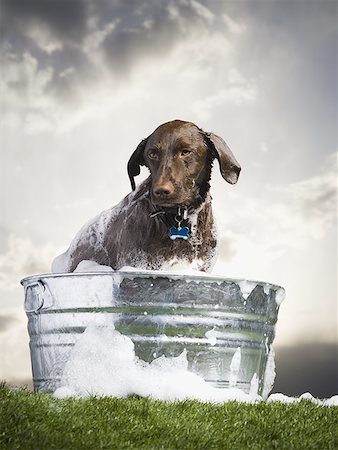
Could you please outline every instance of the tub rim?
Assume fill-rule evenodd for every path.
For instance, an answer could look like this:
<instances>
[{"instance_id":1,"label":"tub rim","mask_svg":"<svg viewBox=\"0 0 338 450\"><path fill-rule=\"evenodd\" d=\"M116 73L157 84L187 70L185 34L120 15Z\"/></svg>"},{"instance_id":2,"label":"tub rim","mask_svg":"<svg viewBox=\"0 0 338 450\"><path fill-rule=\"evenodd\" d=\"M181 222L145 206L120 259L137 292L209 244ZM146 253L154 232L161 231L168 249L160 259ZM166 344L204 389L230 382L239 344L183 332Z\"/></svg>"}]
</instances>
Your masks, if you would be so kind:
<instances>
[{"instance_id":1,"label":"tub rim","mask_svg":"<svg viewBox=\"0 0 338 450\"><path fill-rule=\"evenodd\" d=\"M185 274L182 272L177 272L149 270L129 270L131 271L123 270L111 271L74 272L54 273L37 274L25 277L19 281L22 286L24 286L29 282L36 282L43 278L54 278L96 276L101 276L105 275L109 276L116 275L124 275L128 278L133 278L137 277L146 278L157 278L162 277L177 280L184 279L188 277L193 279L190 281L195 281L197 278L201 283L204 280L208 282L232 282L237 283L245 282L252 283L257 285L270 286L276 290L280 289L285 293L285 288L282 286L274 283L257 280L242 278L225 277L218 275L205 274L205 272L201 272L201 275L197 273L191 273Z\"/></svg>"}]
</instances>

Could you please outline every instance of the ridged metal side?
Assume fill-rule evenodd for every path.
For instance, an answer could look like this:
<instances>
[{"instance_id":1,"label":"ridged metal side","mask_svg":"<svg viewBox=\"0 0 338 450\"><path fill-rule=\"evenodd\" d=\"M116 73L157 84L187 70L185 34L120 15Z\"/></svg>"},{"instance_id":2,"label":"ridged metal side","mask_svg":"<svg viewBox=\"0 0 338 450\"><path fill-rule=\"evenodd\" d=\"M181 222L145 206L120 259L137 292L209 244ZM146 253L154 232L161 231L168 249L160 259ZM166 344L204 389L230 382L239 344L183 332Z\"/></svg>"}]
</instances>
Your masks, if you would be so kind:
<instances>
[{"instance_id":1,"label":"ridged metal side","mask_svg":"<svg viewBox=\"0 0 338 450\"><path fill-rule=\"evenodd\" d=\"M204 276L187 276L146 272L86 273L44 275L26 278L22 282L25 289L25 306L28 322L34 389L38 391L52 392L58 387L65 364L75 343L89 324L103 319L133 340L137 356L148 362L162 355L177 356L186 348L189 369L217 387L229 387L231 361L237 349L241 348L241 363L236 386L248 393L254 374L259 379L258 393L263 394L267 359L274 336L274 327L277 319L279 300L282 288L270 284L217 278ZM214 338L206 337L211 330Z\"/></svg>"}]
</instances>

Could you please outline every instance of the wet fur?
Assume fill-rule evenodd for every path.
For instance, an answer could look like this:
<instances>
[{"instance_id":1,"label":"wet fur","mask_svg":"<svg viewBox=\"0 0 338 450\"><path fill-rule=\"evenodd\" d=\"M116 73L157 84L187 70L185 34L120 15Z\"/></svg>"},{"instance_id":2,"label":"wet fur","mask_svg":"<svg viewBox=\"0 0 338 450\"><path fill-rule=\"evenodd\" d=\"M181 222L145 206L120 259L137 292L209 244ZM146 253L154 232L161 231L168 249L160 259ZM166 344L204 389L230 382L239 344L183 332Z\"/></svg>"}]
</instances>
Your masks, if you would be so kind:
<instances>
[{"instance_id":1,"label":"wet fur","mask_svg":"<svg viewBox=\"0 0 338 450\"><path fill-rule=\"evenodd\" d=\"M128 266L157 270L177 262L188 264L198 270L207 271L212 268L216 254L216 239L215 228L211 205L210 180L213 160L218 158L223 177L232 184L237 181L240 168L229 149L229 155L219 154L209 135L190 122L174 121L162 125L146 139L141 142L131 157L128 164L128 172L134 190L116 206L102 213L95 219L83 227L73 241L67 252L56 259L51 270L61 272L73 272L81 261L90 260L117 270L124 266ZM189 221L191 229L191 236L189 240L177 239L173 241L168 237L168 225L162 216L149 217L158 209L179 206L189 207ZM182 135L185 143L190 143L195 152L188 161L176 156L177 146ZM174 192L165 198L156 198L154 191L157 185L165 182L172 184ZM145 165L150 169L151 175L135 189L134 177L140 173L140 165ZM147 151L156 145L161 157L160 161L155 164L147 158ZM236 169L236 177L232 172Z\"/></svg>"}]
</instances>

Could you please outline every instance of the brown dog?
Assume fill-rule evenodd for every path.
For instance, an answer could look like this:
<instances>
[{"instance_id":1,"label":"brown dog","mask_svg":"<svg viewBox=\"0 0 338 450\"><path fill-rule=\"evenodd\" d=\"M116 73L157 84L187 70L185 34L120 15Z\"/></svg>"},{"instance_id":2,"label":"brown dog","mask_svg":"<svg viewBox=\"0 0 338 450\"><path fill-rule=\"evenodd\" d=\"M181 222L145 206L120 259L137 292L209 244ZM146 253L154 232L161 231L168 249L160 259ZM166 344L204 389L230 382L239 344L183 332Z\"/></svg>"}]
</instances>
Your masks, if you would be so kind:
<instances>
[{"instance_id":1,"label":"brown dog","mask_svg":"<svg viewBox=\"0 0 338 450\"><path fill-rule=\"evenodd\" d=\"M212 133L206 133L191 122L175 120L161 125L147 138L140 143L128 162L128 172L133 191L116 206L102 213L83 227L73 240L67 252L54 259L52 272L73 272L81 261L88 260L117 269L128 266L144 269L155 269L168 268L176 263L189 264L191 268L206 271L212 268L216 252L216 241L214 221L211 208L210 181L213 159L218 160L223 178L231 184L236 184L240 171L240 167L233 154L222 138ZM134 179L140 172L140 166L147 166L151 175L135 189Z\"/></svg>"}]
</instances>

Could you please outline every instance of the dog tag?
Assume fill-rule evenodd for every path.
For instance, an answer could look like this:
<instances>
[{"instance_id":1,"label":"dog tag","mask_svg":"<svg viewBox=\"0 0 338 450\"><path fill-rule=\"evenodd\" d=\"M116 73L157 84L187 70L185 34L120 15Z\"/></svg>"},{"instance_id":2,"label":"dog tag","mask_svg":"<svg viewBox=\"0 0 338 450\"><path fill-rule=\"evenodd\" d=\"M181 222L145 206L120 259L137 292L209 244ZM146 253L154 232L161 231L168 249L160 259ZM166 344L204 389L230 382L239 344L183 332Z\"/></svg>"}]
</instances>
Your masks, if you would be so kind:
<instances>
[{"instance_id":1,"label":"dog tag","mask_svg":"<svg viewBox=\"0 0 338 450\"><path fill-rule=\"evenodd\" d=\"M186 240L189 239L189 227L177 228L173 226L174 227L171 227L169 231L169 235L170 239L174 240L177 239L182 239Z\"/></svg>"}]
</instances>

